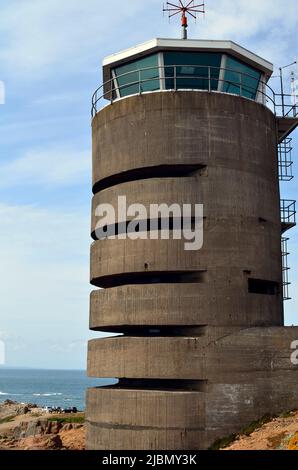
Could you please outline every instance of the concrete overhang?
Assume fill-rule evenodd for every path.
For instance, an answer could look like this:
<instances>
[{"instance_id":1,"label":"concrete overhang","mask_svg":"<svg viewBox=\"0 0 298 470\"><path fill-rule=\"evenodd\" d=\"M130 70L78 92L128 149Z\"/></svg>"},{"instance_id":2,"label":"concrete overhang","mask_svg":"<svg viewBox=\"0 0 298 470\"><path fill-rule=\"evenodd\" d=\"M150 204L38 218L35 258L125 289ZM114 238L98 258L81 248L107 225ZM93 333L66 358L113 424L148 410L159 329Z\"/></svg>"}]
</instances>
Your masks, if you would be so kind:
<instances>
[{"instance_id":1,"label":"concrete overhang","mask_svg":"<svg viewBox=\"0 0 298 470\"><path fill-rule=\"evenodd\" d=\"M108 81L111 77L111 69L115 67L150 54L163 51L181 51L214 52L226 53L239 59L244 62L261 71L265 76L267 82L273 73L273 64L269 62L232 41L220 40L193 40L171 39L166 39L156 38L118 53L112 55L107 57L103 60L103 81Z\"/></svg>"},{"instance_id":2,"label":"concrete overhang","mask_svg":"<svg viewBox=\"0 0 298 470\"><path fill-rule=\"evenodd\" d=\"M298 124L298 117L277 117L278 135L278 140L280 144L282 142L297 128Z\"/></svg>"},{"instance_id":3,"label":"concrete overhang","mask_svg":"<svg viewBox=\"0 0 298 470\"><path fill-rule=\"evenodd\" d=\"M296 226L296 222L282 222L281 225L281 233L283 234L289 230L295 227Z\"/></svg>"}]
</instances>

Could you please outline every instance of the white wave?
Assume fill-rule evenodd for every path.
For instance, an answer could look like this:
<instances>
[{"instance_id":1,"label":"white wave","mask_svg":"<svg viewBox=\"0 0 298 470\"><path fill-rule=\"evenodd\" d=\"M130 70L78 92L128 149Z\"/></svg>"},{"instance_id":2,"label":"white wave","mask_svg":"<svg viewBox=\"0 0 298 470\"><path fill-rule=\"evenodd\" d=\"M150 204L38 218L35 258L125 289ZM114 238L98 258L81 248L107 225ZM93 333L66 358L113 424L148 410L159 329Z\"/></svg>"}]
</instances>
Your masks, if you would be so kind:
<instances>
[{"instance_id":1,"label":"white wave","mask_svg":"<svg viewBox=\"0 0 298 470\"><path fill-rule=\"evenodd\" d=\"M3 396L9 395L10 394L6 393L0 391L0 395Z\"/></svg>"},{"instance_id":2,"label":"white wave","mask_svg":"<svg viewBox=\"0 0 298 470\"><path fill-rule=\"evenodd\" d=\"M34 393L33 396L38 396L36 397L41 396L61 396L64 394L60 393Z\"/></svg>"}]
</instances>

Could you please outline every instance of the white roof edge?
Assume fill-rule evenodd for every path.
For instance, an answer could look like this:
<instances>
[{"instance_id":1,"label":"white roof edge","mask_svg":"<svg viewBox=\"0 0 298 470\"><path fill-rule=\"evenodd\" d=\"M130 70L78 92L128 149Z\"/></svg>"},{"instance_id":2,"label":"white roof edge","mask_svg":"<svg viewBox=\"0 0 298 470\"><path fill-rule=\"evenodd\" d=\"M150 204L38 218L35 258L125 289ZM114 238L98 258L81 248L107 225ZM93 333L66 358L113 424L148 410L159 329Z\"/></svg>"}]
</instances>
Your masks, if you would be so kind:
<instances>
[{"instance_id":1,"label":"white roof edge","mask_svg":"<svg viewBox=\"0 0 298 470\"><path fill-rule=\"evenodd\" d=\"M113 64L119 63L136 56L144 54L147 51L167 48L169 49L173 48L186 49L205 49L210 51L217 50L230 51L234 55L247 60L249 63L253 64L265 72L269 77L273 71L273 64L234 42L229 40L209 40L191 39L187 40L175 39L170 39L156 38L141 44L106 57L103 61L103 66L108 68Z\"/></svg>"},{"instance_id":2,"label":"white roof edge","mask_svg":"<svg viewBox=\"0 0 298 470\"><path fill-rule=\"evenodd\" d=\"M158 47L158 44L160 40L156 38L145 42L139 45L135 46L132 47L111 55L103 59L103 66L113 64L111 63L117 62L130 57L138 54L139 53L144 52L151 49L151 48Z\"/></svg>"}]
</instances>

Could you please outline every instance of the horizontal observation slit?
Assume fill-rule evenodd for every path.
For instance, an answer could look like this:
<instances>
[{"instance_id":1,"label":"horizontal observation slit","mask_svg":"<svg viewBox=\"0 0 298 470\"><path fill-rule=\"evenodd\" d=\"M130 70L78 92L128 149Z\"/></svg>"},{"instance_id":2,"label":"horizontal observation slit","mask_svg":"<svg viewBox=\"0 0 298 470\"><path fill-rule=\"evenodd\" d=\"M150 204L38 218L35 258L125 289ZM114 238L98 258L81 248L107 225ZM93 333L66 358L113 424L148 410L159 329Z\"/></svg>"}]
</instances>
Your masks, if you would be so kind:
<instances>
[{"instance_id":1,"label":"horizontal observation slit","mask_svg":"<svg viewBox=\"0 0 298 470\"><path fill-rule=\"evenodd\" d=\"M127 273L105 276L91 280L91 284L97 287L104 288L119 287L117 286L128 285L153 284L191 283L202 283L206 282L207 272L206 270L201 270L199 271L187 271L189 272L181 271L161 271L143 272ZM149 269L145 262L144 266L144 270Z\"/></svg>"},{"instance_id":2,"label":"horizontal observation slit","mask_svg":"<svg viewBox=\"0 0 298 470\"><path fill-rule=\"evenodd\" d=\"M154 325L149 326L147 325L123 325L119 326L115 326L111 327L107 326L103 327L94 327L89 329L96 331L104 331L112 333L120 333L125 336L144 337L148 338L153 337L197 337L204 336L206 332L207 325L182 326L178 325L162 325L158 326Z\"/></svg>"},{"instance_id":3,"label":"horizontal observation slit","mask_svg":"<svg viewBox=\"0 0 298 470\"><path fill-rule=\"evenodd\" d=\"M258 294L269 295L274 296L279 294L280 290L280 286L278 282L250 278L249 280L248 278L248 289L249 293Z\"/></svg>"},{"instance_id":4,"label":"horizontal observation slit","mask_svg":"<svg viewBox=\"0 0 298 470\"><path fill-rule=\"evenodd\" d=\"M126 221L100 227L96 229L91 233L91 237L95 240L102 240L111 237L116 237L119 235L134 233L132 234L147 232L149 233L155 231L175 231L189 230L194 231L196 228L196 224L201 222L200 219L196 220L195 217L170 217L167 219L161 219L163 218L153 219Z\"/></svg>"},{"instance_id":5,"label":"horizontal observation slit","mask_svg":"<svg viewBox=\"0 0 298 470\"><path fill-rule=\"evenodd\" d=\"M103 190L117 185L123 183L135 181L144 179L159 178L168 178L175 177L175 178L191 176L198 171L206 168L206 165L202 164L183 164L179 165L162 165L150 167L146 167L129 170L104 178L94 184L93 189L93 193L95 194Z\"/></svg>"},{"instance_id":6,"label":"horizontal observation slit","mask_svg":"<svg viewBox=\"0 0 298 470\"><path fill-rule=\"evenodd\" d=\"M119 379L117 384L97 388L112 389L123 389L128 390L132 389L153 391L157 391L161 390L166 391L192 391L205 392L207 388L208 380L196 380L174 379L131 379L127 378L123 379Z\"/></svg>"}]
</instances>

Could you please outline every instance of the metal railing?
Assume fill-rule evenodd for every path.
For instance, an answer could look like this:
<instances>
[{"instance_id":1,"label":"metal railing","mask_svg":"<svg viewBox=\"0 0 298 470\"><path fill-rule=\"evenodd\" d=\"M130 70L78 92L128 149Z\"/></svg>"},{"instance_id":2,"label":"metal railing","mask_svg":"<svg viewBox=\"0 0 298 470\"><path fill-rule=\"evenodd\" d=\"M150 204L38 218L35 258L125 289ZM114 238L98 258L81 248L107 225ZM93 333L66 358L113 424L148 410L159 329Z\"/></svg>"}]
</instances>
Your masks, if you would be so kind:
<instances>
[{"instance_id":1,"label":"metal railing","mask_svg":"<svg viewBox=\"0 0 298 470\"><path fill-rule=\"evenodd\" d=\"M291 284L289 280L289 274L290 268L288 264L288 257L290 253L288 251L288 244L289 238L282 237L281 241L282 261L282 274L283 296L283 301L292 299L289 295L289 288Z\"/></svg>"},{"instance_id":2,"label":"metal railing","mask_svg":"<svg viewBox=\"0 0 298 470\"><path fill-rule=\"evenodd\" d=\"M292 103L293 97L291 94L287 94L275 93L275 107L278 115L285 117L294 117L294 118L298 117L298 103L294 105Z\"/></svg>"},{"instance_id":3,"label":"metal railing","mask_svg":"<svg viewBox=\"0 0 298 470\"><path fill-rule=\"evenodd\" d=\"M292 138L286 138L283 142L278 145L278 155L279 177L279 181L289 181L293 179L293 170L292 149L293 151L292 142Z\"/></svg>"},{"instance_id":4,"label":"metal railing","mask_svg":"<svg viewBox=\"0 0 298 470\"><path fill-rule=\"evenodd\" d=\"M121 98L137 94L141 94L154 91L164 91L193 90L224 93L236 95L260 102L268 106L276 115L281 111L283 116L298 116L297 107L291 104L291 95L284 95L278 94L265 82L249 74L228 68L196 65L191 65L154 66L132 71L115 76L101 85L94 93L92 99L92 116L93 118L104 105L104 100L108 100L111 103ZM289 96L289 103L286 101Z\"/></svg>"},{"instance_id":5,"label":"metal railing","mask_svg":"<svg viewBox=\"0 0 298 470\"><path fill-rule=\"evenodd\" d=\"M296 201L294 200L281 199L280 203L281 223L286 225L290 225L294 226L296 223Z\"/></svg>"}]
</instances>

